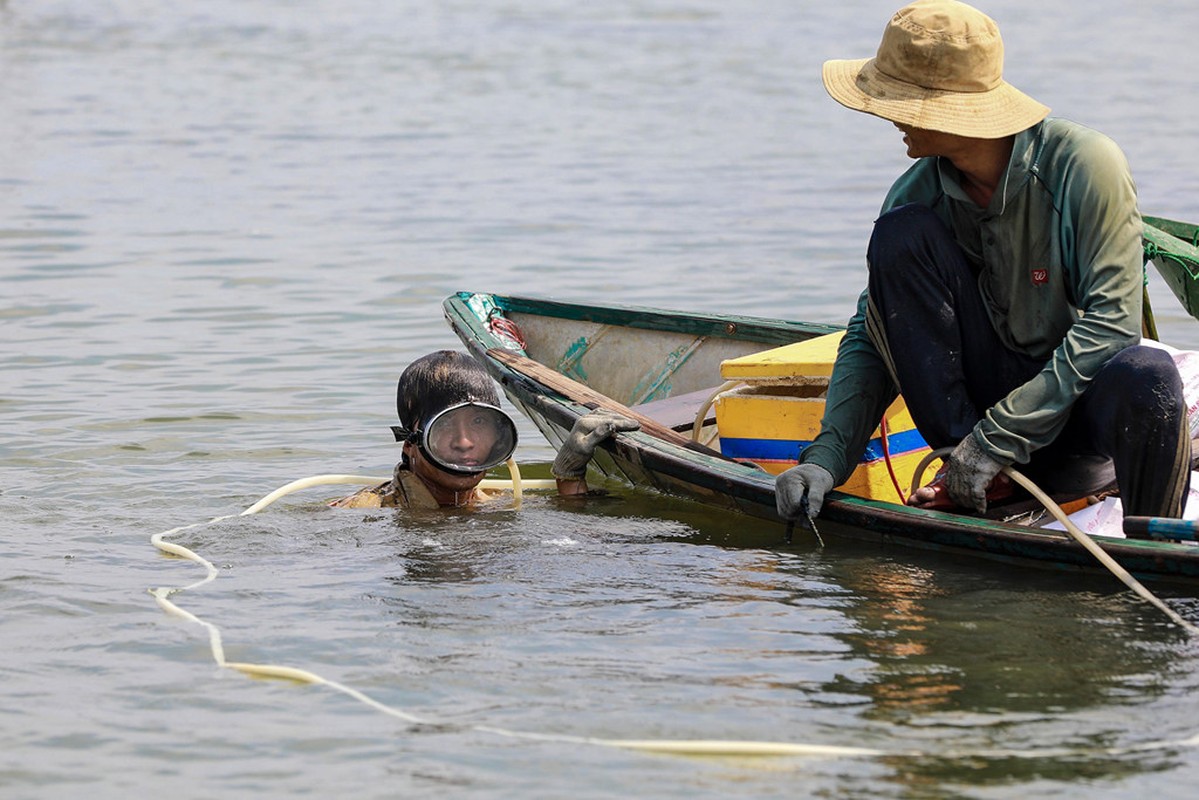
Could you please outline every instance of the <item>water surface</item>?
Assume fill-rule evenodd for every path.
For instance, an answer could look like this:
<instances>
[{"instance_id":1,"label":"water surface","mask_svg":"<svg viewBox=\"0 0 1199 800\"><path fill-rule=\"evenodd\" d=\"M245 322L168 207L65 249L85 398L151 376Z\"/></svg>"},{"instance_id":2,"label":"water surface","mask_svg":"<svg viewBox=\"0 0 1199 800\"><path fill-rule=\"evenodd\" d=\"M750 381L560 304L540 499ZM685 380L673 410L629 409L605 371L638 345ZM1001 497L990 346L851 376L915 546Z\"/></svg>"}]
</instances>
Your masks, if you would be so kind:
<instances>
[{"instance_id":1,"label":"water surface","mask_svg":"<svg viewBox=\"0 0 1199 800\"><path fill-rule=\"evenodd\" d=\"M440 300L463 288L843 323L864 280L863 245L887 185L907 164L897 132L887 123L843 110L825 96L817 75L824 58L870 55L893 4L618 0L593 6L547 0L512 3L228 2L165 5L144 0L0 2L0 410L5 481L0 492L0 791L10 797L415 796L1190 797L1199 767L1195 736L1197 648L1157 613L1107 581L839 541L776 548L770 526L622 487L583 507L543 497L520 509L430 516L332 512L321 505L334 488L287 498L263 514L189 530L176 538L218 565L218 579L175 600L221 629L230 659L308 668L429 722L413 727L332 690L248 678L216 668L204 629L161 613L145 589L199 581L200 567L155 553L151 534L238 511L290 479L326 472L388 473L395 375L416 356L457 343L441 319ZM1199 62L1191 42L1199 11L1187 2L1060 4L1007 0L988 8L1005 30L1009 79L1066 116L1109 132L1127 150L1147 213L1198 220L1199 107L1188 101ZM770 760L666 758L579 743L568 737L767 740L871 748L881 757ZM1169 342L1199 348L1195 326L1151 275L1159 326ZM537 475L553 454L524 421L519 456ZM1199 622L1199 600L1165 589L1172 606Z\"/></svg>"}]
</instances>

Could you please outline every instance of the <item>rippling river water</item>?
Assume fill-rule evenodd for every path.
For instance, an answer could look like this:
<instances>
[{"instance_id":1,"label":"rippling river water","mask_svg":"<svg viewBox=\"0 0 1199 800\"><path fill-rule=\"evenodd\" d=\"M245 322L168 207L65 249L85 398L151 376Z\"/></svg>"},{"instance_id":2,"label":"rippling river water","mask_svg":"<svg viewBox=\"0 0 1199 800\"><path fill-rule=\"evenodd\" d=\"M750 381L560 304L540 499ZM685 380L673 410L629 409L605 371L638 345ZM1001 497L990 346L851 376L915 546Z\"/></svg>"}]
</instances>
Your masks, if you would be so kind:
<instances>
[{"instance_id":1,"label":"rippling river water","mask_svg":"<svg viewBox=\"0 0 1199 800\"><path fill-rule=\"evenodd\" d=\"M217 565L217 580L174 597L182 607L220 628L229 659L305 668L424 720L412 725L328 688L248 678L215 666L205 628L164 614L145 590L200 581L201 567L156 553L151 534L237 512L286 481L322 472L388 473L395 375L417 355L457 343L441 319L440 300L463 288L843 323L864 280L863 245L887 185L907 164L898 134L887 123L843 110L824 95L818 73L824 58L869 56L897 0L832 3L690 0L472 2L0 0L0 455L0 793L5 797L671 797L1190 797L1199 771L1199 648L1113 582L832 541L827 548L759 549L769 526L623 487L581 509L544 497L515 512L396 516L327 510L328 489L290 497L261 514L189 529L176 538ZM1199 6L1186 2L1059 4L998 0L986 7L1005 30L1009 79L1065 116L1110 132L1128 152L1147 213L1199 220L1199 106L1193 100ZM772 760L667 758L588 744L577 738L768 740L871 749L867 755ZM1199 334L1154 276L1152 290L1164 339L1193 349ZM535 472L553 453L523 421L520 457ZM1165 590L1172 606L1199 622L1199 599Z\"/></svg>"}]
</instances>

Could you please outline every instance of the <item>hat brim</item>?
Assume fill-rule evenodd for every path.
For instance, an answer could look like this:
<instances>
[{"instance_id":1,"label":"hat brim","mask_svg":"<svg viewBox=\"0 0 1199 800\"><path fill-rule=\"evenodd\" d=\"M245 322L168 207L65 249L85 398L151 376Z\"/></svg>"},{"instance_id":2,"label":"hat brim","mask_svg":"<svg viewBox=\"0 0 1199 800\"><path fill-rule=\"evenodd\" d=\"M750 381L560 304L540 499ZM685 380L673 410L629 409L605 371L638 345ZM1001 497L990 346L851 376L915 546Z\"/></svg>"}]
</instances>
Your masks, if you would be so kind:
<instances>
[{"instance_id":1,"label":"hat brim","mask_svg":"<svg viewBox=\"0 0 1199 800\"><path fill-rule=\"evenodd\" d=\"M1001 138L1024 130L1045 119L1050 109L1007 83L985 92L957 92L930 89L891 78L877 69L874 58L826 61L823 66L823 82L830 96L846 107L919 129L933 130L975 138Z\"/></svg>"}]
</instances>

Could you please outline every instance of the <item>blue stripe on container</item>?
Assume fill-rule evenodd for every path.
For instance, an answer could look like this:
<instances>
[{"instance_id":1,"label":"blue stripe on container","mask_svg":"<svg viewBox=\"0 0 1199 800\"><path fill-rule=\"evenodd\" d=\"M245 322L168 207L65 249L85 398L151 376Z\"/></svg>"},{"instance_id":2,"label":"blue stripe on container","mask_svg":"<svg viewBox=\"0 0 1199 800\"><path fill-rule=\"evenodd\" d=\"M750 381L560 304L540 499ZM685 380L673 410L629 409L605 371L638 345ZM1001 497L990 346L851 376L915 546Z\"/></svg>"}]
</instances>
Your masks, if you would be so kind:
<instances>
[{"instance_id":1,"label":"blue stripe on container","mask_svg":"<svg viewBox=\"0 0 1199 800\"><path fill-rule=\"evenodd\" d=\"M811 441L753 438L721 437L720 446L723 454L732 458L754 460L796 461L803 450L810 445ZM927 446L924 440L915 429L891 434L888 438L892 457L896 457L919 450ZM863 463L879 460L884 457L881 440L876 438L870 441L862 458Z\"/></svg>"}]
</instances>

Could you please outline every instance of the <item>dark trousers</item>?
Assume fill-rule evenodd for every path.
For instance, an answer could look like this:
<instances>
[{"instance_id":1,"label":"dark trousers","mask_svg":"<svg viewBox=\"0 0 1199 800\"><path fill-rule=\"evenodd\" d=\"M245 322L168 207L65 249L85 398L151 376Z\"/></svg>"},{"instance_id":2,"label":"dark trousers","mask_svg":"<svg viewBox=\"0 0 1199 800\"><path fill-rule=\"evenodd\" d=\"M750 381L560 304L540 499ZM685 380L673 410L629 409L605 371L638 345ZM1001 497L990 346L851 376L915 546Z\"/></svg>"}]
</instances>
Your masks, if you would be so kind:
<instances>
[{"instance_id":1,"label":"dark trousers","mask_svg":"<svg viewBox=\"0 0 1199 800\"><path fill-rule=\"evenodd\" d=\"M889 211L876 222L869 248L869 293L872 305L871 336L892 364L899 387L920 433L932 448L954 446L970 432L988 408L1039 373L1045 362L1007 349L991 326L974 274L958 244L938 218L924 206L908 205ZM1135 345L1120 352L1105 365L1074 404L1065 427L1052 444L1035 452L1029 464L1018 467L1051 492L1072 482L1063 475L1087 459L1101 464L1110 458L1126 515L1180 517L1190 477L1190 441L1181 381L1172 359L1164 351Z\"/></svg>"}]
</instances>

